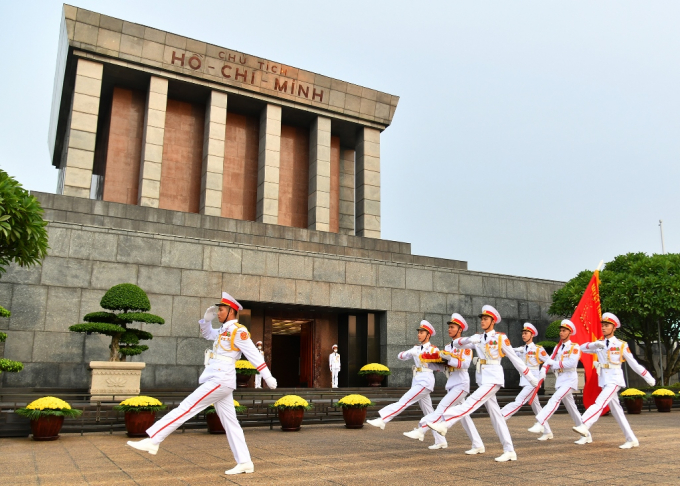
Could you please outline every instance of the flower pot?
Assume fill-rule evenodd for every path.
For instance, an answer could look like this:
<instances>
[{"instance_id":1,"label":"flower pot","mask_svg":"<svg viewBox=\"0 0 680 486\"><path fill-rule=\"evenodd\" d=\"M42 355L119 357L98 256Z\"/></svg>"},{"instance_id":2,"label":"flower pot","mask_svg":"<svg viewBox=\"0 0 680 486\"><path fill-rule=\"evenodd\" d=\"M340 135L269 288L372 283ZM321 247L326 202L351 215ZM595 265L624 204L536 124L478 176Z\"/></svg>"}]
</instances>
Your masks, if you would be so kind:
<instances>
[{"instance_id":1,"label":"flower pot","mask_svg":"<svg viewBox=\"0 0 680 486\"><path fill-rule=\"evenodd\" d=\"M62 427L64 420L64 416L46 415L48 416L43 416L35 420L31 420L31 431L33 436L33 440L40 441L49 441L59 439L59 433Z\"/></svg>"},{"instance_id":2,"label":"flower pot","mask_svg":"<svg viewBox=\"0 0 680 486\"><path fill-rule=\"evenodd\" d=\"M378 374L373 373L365 375L365 377L368 382L369 386L376 387L380 387L383 380L384 380L385 376Z\"/></svg>"},{"instance_id":3,"label":"flower pot","mask_svg":"<svg viewBox=\"0 0 680 486\"><path fill-rule=\"evenodd\" d=\"M250 379L252 375L246 374L237 373L236 375L237 387L239 388L243 388L248 387Z\"/></svg>"},{"instance_id":4,"label":"flower pot","mask_svg":"<svg viewBox=\"0 0 680 486\"><path fill-rule=\"evenodd\" d=\"M208 427L208 432L211 434L225 434L226 432L217 413L210 413L206 415L206 419Z\"/></svg>"},{"instance_id":5,"label":"flower pot","mask_svg":"<svg viewBox=\"0 0 680 486\"><path fill-rule=\"evenodd\" d=\"M358 429L362 428L366 418L367 411L367 407L343 407L343 416L345 423L346 428L351 429Z\"/></svg>"},{"instance_id":6,"label":"flower pot","mask_svg":"<svg viewBox=\"0 0 680 486\"><path fill-rule=\"evenodd\" d=\"M673 397L654 397L655 402L658 412L671 412L673 401Z\"/></svg>"},{"instance_id":7,"label":"flower pot","mask_svg":"<svg viewBox=\"0 0 680 486\"><path fill-rule=\"evenodd\" d=\"M145 363L141 362L121 362L99 361L90 361L90 367L92 371L90 391L92 405L98 401L118 401L137 396L140 394L140 388L141 372L145 367Z\"/></svg>"},{"instance_id":8,"label":"flower pot","mask_svg":"<svg viewBox=\"0 0 680 486\"><path fill-rule=\"evenodd\" d=\"M125 423L128 437L147 437L146 431L155 421L156 415L156 411L141 411L137 412L131 411L127 411L125 414Z\"/></svg>"},{"instance_id":9,"label":"flower pot","mask_svg":"<svg viewBox=\"0 0 680 486\"><path fill-rule=\"evenodd\" d=\"M304 416L304 409L279 409L278 412L279 418L281 425L281 429L284 431L296 431L300 430L302 421Z\"/></svg>"},{"instance_id":10,"label":"flower pot","mask_svg":"<svg viewBox=\"0 0 680 486\"><path fill-rule=\"evenodd\" d=\"M642 410L643 404L643 400L642 396L637 398L629 399L624 399L625 403L628 414L640 414Z\"/></svg>"}]
</instances>

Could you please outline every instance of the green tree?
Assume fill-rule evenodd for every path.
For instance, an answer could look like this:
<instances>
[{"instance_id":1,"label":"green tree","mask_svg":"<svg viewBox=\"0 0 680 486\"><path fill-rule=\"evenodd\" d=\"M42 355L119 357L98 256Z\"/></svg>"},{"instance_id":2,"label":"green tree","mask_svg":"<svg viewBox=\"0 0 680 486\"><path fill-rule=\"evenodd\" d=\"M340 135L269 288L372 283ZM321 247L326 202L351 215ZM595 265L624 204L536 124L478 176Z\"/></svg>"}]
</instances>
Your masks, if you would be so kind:
<instances>
[{"instance_id":1,"label":"green tree","mask_svg":"<svg viewBox=\"0 0 680 486\"><path fill-rule=\"evenodd\" d=\"M164 319L158 316L146 312L152 308L145 292L139 287L132 284L126 283L117 285L108 290L100 301L101 307L112 312L95 312L87 314L83 319L87 322L68 327L74 332L97 333L107 335L111 337L109 361L126 361L127 356L139 355L149 347L138 343L142 340L149 340L153 337L151 333L134 328L127 327L134 323L147 323L164 324Z\"/></svg>"},{"instance_id":2,"label":"green tree","mask_svg":"<svg viewBox=\"0 0 680 486\"><path fill-rule=\"evenodd\" d=\"M622 325L616 335L629 342L636 342L643 353L637 353L634 346L630 347L637 360L642 364L658 379L659 375L654 362L652 344L658 341L658 330L660 325L661 333L661 342L667 357L664 373L664 382L668 383L669 378L680 370L680 254L654 255L650 256L643 253L629 253L617 257L606 265L601 273L600 298L603 312L613 312L621 321ZM592 271L582 271L562 288L553 294L553 302L549 310L549 314L569 316L573 313L592 275Z\"/></svg>"},{"instance_id":3,"label":"green tree","mask_svg":"<svg viewBox=\"0 0 680 486\"><path fill-rule=\"evenodd\" d=\"M4 371L7 372L18 372L23 369L23 365L21 362L13 361L8 359L0 358L0 373ZM10 311L0 306L0 317L6 318L11 316ZM0 332L0 342L5 342L7 337L5 333Z\"/></svg>"},{"instance_id":4,"label":"green tree","mask_svg":"<svg viewBox=\"0 0 680 486\"><path fill-rule=\"evenodd\" d=\"M45 227L48 223L42 219L43 211L37 199L29 194L19 183L0 168L0 276L6 271L5 267L13 262L23 267L39 264L46 255L48 248L48 237Z\"/></svg>"}]
</instances>

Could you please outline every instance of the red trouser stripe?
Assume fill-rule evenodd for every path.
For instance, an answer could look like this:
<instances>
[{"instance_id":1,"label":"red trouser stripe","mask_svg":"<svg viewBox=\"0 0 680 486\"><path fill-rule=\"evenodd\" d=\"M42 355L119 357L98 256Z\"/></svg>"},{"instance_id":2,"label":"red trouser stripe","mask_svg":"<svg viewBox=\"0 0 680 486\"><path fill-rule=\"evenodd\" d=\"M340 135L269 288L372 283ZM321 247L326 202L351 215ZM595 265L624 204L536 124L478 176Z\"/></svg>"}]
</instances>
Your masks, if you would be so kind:
<instances>
[{"instance_id":1,"label":"red trouser stripe","mask_svg":"<svg viewBox=\"0 0 680 486\"><path fill-rule=\"evenodd\" d=\"M445 413L458 399L463 393L467 393L463 390L461 390L461 391L457 397L453 400L451 402L444 410L443 413ZM442 419L443 415L441 415L433 422L436 423L438 422ZM421 427L426 428L428 428L427 424L426 424Z\"/></svg>"},{"instance_id":2,"label":"red trouser stripe","mask_svg":"<svg viewBox=\"0 0 680 486\"><path fill-rule=\"evenodd\" d=\"M520 405L509 413L509 414L503 416L506 418L513 415L515 413L526 403L528 398L532 396L530 395L528 395Z\"/></svg>"},{"instance_id":3,"label":"red trouser stripe","mask_svg":"<svg viewBox=\"0 0 680 486\"><path fill-rule=\"evenodd\" d=\"M478 400L465 412L456 416L450 417L449 419L445 419L445 421L449 421L453 419L461 417L468 414L470 410L471 410L480 402L492 391L494 391L497 385L495 385L485 394Z\"/></svg>"},{"instance_id":4,"label":"red trouser stripe","mask_svg":"<svg viewBox=\"0 0 680 486\"><path fill-rule=\"evenodd\" d=\"M397 410L391 414L385 417L383 417L383 420L400 412L403 408L407 406L411 400L412 400L422 392L426 387L424 387L410 399L401 407Z\"/></svg>"},{"instance_id":5,"label":"red trouser stripe","mask_svg":"<svg viewBox=\"0 0 680 486\"><path fill-rule=\"evenodd\" d=\"M602 411L604 407L606 407L610 400L612 396L619 388L617 385L609 396L603 403L603 405L589 418L591 418L598 414ZM583 421L585 424L585 422L590 419L582 419L582 423Z\"/></svg>"},{"instance_id":6,"label":"red trouser stripe","mask_svg":"<svg viewBox=\"0 0 680 486\"><path fill-rule=\"evenodd\" d=\"M567 392L558 400L556 401L556 405L552 408L554 409L550 411L547 416L543 423L540 425L543 425L552 415L559 406L559 405L564 397L573 389L569 388L568 388Z\"/></svg>"},{"instance_id":7,"label":"red trouser stripe","mask_svg":"<svg viewBox=\"0 0 680 486\"><path fill-rule=\"evenodd\" d=\"M209 395L219 388L222 385L217 385L216 387L211 390L202 397L196 402L185 412L167 424L162 427L150 437L152 438L165 428L167 427L181 418L190 412L195 406Z\"/></svg>"}]
</instances>

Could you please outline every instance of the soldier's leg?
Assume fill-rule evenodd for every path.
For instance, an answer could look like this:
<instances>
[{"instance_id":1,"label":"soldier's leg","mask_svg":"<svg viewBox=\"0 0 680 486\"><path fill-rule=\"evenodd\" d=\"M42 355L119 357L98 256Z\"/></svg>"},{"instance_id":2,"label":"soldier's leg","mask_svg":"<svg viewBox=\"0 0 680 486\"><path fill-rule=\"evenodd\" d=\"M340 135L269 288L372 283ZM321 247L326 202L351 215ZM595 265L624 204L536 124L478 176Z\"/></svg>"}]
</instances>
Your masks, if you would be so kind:
<instances>
[{"instance_id":1,"label":"soldier's leg","mask_svg":"<svg viewBox=\"0 0 680 486\"><path fill-rule=\"evenodd\" d=\"M480 407L500 389L500 385L481 385L475 392L468 396L466 400L462 403L451 407L442 414L442 419L446 427L449 428L465 416L468 416Z\"/></svg>"},{"instance_id":2,"label":"soldier's leg","mask_svg":"<svg viewBox=\"0 0 680 486\"><path fill-rule=\"evenodd\" d=\"M227 394L231 395L229 389L222 385L210 381L199 386L196 390L183 400L177 408L168 413L149 428L146 432L153 443L160 444L164 439L185 422Z\"/></svg>"},{"instance_id":3,"label":"soldier's leg","mask_svg":"<svg viewBox=\"0 0 680 486\"><path fill-rule=\"evenodd\" d=\"M539 413L540 414L542 410L539 399L538 395L536 395L533 400L531 404L532 409L534 413L537 417ZM544 426L544 433L547 434L551 434L552 432L550 427L548 421L545 421Z\"/></svg>"},{"instance_id":4,"label":"soldier's leg","mask_svg":"<svg viewBox=\"0 0 680 486\"><path fill-rule=\"evenodd\" d=\"M583 424L589 429L599 418L604 409L616 395L617 391L621 388L619 386L612 384L604 387L596 399L595 403L588 408L581 418Z\"/></svg>"},{"instance_id":5,"label":"soldier's leg","mask_svg":"<svg viewBox=\"0 0 680 486\"><path fill-rule=\"evenodd\" d=\"M475 426L473 421L469 415L461 418L461 424L466 433L471 440L473 449L483 448L484 446L483 442ZM460 402L464 401L464 397L458 400Z\"/></svg>"},{"instance_id":6,"label":"soldier's leg","mask_svg":"<svg viewBox=\"0 0 680 486\"><path fill-rule=\"evenodd\" d=\"M251 457L245 439L243 431L237 419L233 401L233 390L229 389L228 395L224 396L221 400L216 401L214 405L221 422L225 429L228 442L237 463L240 464L251 462Z\"/></svg>"},{"instance_id":7,"label":"soldier's leg","mask_svg":"<svg viewBox=\"0 0 680 486\"><path fill-rule=\"evenodd\" d=\"M617 397L613 397L609 402L610 411L620 427L624 434L627 442L636 442L637 439L632 430L626 418L623 410Z\"/></svg>"},{"instance_id":8,"label":"soldier's leg","mask_svg":"<svg viewBox=\"0 0 680 486\"><path fill-rule=\"evenodd\" d=\"M502 444L504 452L513 452L514 448L508 427L505 419L502 414L495 395L494 393L485 403L485 406L490 416L493 427Z\"/></svg>"},{"instance_id":9,"label":"soldier's leg","mask_svg":"<svg viewBox=\"0 0 680 486\"><path fill-rule=\"evenodd\" d=\"M434 409L432 404L431 397L428 390L428 394L424 396L420 399L419 404L424 416L430 415L434 413ZM432 431L435 440L435 444L446 443L446 439L436 432Z\"/></svg>"},{"instance_id":10,"label":"soldier's leg","mask_svg":"<svg viewBox=\"0 0 680 486\"><path fill-rule=\"evenodd\" d=\"M524 386L514 400L506 405L500 410L505 420L509 419L513 415L523 406L534 391L534 387L530 386Z\"/></svg>"},{"instance_id":11,"label":"soldier's leg","mask_svg":"<svg viewBox=\"0 0 680 486\"><path fill-rule=\"evenodd\" d=\"M582 420L574 399L572 391L571 393L566 394L563 399L562 402L574 422L575 426L579 426L583 424Z\"/></svg>"},{"instance_id":12,"label":"soldier's leg","mask_svg":"<svg viewBox=\"0 0 680 486\"><path fill-rule=\"evenodd\" d=\"M460 388L454 387L441 399L435 411L427 415L420 420L419 424L422 429L427 429L427 422L439 422L442 418L442 414L450 407L462 402L466 394L464 390Z\"/></svg>"},{"instance_id":13,"label":"soldier's leg","mask_svg":"<svg viewBox=\"0 0 680 486\"><path fill-rule=\"evenodd\" d=\"M255 388L261 388L262 377L260 374L256 374L255 377Z\"/></svg>"},{"instance_id":14,"label":"soldier's leg","mask_svg":"<svg viewBox=\"0 0 680 486\"><path fill-rule=\"evenodd\" d=\"M566 395L572 393L571 387L567 386L562 386L555 391L550 399L546 405L536 417L536 421L540 424L544 426L547 421L552 416L559 406L560 403Z\"/></svg>"},{"instance_id":15,"label":"soldier's leg","mask_svg":"<svg viewBox=\"0 0 680 486\"><path fill-rule=\"evenodd\" d=\"M401 397L398 401L383 408L378 412L380 416L385 423L389 422L406 408L420 400L423 394L429 394L430 392L426 387L418 385L419 386L414 386Z\"/></svg>"}]
</instances>

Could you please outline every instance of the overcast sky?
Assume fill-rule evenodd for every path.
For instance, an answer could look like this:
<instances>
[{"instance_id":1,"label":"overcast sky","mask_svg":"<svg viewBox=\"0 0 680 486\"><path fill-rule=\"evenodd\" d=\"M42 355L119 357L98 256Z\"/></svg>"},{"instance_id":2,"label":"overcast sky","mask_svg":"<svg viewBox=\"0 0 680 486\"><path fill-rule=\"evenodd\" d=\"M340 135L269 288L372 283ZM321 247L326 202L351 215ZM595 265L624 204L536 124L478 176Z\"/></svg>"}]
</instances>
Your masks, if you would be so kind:
<instances>
[{"instance_id":1,"label":"overcast sky","mask_svg":"<svg viewBox=\"0 0 680 486\"><path fill-rule=\"evenodd\" d=\"M82 0L74 5L401 96L392 125L381 135L382 238L412 242L412 253L467 261L471 270L561 280L628 251L661 252L658 219L664 219L666 252L680 252L680 1L459 2L337 1L206 1ZM61 1L1 2L3 63L0 90L0 165L30 190L55 192L58 172L50 165L47 138L61 9Z\"/></svg>"}]
</instances>

